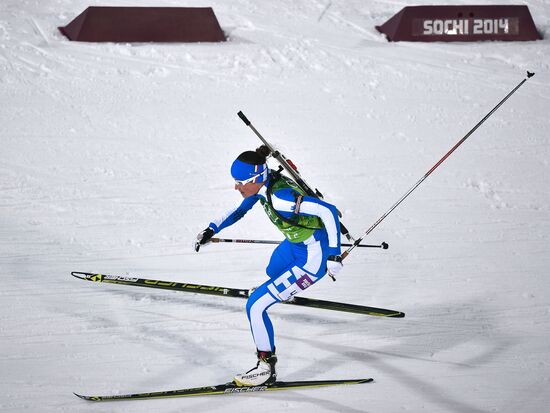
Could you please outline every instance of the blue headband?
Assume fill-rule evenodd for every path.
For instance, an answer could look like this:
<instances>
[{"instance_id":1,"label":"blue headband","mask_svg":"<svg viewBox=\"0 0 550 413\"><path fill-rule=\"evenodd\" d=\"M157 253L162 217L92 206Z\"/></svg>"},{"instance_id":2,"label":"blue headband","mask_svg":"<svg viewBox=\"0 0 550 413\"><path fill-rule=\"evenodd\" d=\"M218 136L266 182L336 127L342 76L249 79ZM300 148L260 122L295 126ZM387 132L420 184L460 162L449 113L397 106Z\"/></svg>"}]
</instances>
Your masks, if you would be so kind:
<instances>
[{"instance_id":1,"label":"blue headband","mask_svg":"<svg viewBox=\"0 0 550 413\"><path fill-rule=\"evenodd\" d=\"M268 176L268 171L267 164L262 164L258 165L250 164L244 162L237 159L233 163L231 167L231 174L234 179L241 181L245 181L255 176L258 177L251 182L257 183L261 183L266 181Z\"/></svg>"}]
</instances>

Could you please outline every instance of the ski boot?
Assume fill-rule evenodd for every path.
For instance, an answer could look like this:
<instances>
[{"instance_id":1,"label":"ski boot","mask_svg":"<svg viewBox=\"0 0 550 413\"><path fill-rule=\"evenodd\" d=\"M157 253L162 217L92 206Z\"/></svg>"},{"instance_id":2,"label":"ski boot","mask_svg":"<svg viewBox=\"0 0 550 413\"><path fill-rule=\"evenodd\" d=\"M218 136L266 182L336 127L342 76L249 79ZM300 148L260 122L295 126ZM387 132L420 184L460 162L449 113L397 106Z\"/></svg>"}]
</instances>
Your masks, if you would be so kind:
<instances>
[{"instance_id":1,"label":"ski boot","mask_svg":"<svg viewBox=\"0 0 550 413\"><path fill-rule=\"evenodd\" d=\"M257 351L258 362L257 362L256 366L245 373L236 375L233 380L236 385L240 387L245 386L256 386L273 384L276 380L276 373L275 366L277 362L277 358L274 352Z\"/></svg>"}]
</instances>

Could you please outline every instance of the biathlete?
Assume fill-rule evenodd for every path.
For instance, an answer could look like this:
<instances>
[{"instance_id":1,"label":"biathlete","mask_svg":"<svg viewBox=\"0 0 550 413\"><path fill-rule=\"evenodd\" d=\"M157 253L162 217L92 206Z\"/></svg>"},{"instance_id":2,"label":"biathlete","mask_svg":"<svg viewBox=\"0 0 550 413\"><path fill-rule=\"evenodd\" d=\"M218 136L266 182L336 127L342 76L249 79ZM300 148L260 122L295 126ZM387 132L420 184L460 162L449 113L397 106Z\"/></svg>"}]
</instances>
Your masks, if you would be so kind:
<instances>
[{"instance_id":1,"label":"biathlete","mask_svg":"<svg viewBox=\"0 0 550 413\"><path fill-rule=\"evenodd\" d=\"M340 258L341 251L339 218L336 207L317 198L305 195L304 191L291 179L273 170L268 169L266 158L270 155L268 147L262 146L255 151L247 151L240 154L231 166L231 174L235 181L235 188L244 198L240 204L209 224L207 228L198 234L194 249L198 252L201 246L208 243L214 234L237 222L259 201L271 221L283 234L286 238L273 252L266 270L269 279L253 291L247 301L246 310L254 342L256 346L258 360L256 366L244 373L235 375L234 382L240 386L270 385L276 381L276 358L273 326L267 311L275 303L290 300L297 294L319 281L327 272L335 276L343 267Z\"/></svg>"}]
</instances>

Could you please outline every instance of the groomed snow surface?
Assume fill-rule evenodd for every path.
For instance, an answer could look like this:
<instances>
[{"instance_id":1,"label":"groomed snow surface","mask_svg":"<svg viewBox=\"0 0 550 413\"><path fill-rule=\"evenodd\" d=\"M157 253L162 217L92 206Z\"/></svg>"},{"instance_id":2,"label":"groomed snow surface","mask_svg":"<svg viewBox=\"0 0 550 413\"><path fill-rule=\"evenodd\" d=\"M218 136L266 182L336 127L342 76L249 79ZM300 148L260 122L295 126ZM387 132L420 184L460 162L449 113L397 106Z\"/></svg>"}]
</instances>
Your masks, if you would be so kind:
<instances>
[{"instance_id":1,"label":"groomed snow surface","mask_svg":"<svg viewBox=\"0 0 550 413\"><path fill-rule=\"evenodd\" d=\"M549 184L550 40L515 43L389 43L374 29L406 5L431 4L427 1L258 1L3 0L0 4L0 337L0 411L5 412L322 412L543 412L550 402L550 237ZM221 384L256 362L242 300L92 283L71 278L70 271L91 271L251 289L263 281L272 246L215 244L196 254L190 246L198 231L240 199L227 170L238 153L259 146L259 141L235 114L241 109L263 135L300 166L305 178L343 211L343 221L357 237L375 221L522 79L528 69L537 73L364 241L373 244L389 242L389 250L355 249L336 283L326 278L303 296L395 309L407 312L405 319L387 319L280 305L272 308L281 380L303 380L375 377L373 384L277 393L93 404L71 394L118 394ZM57 31L90 5L137 6L212 6L230 41L220 44L91 44L70 42ZM224 238L282 239L258 206L239 223L221 233ZM546 0L526 1L541 34L550 37L550 4ZM518 4L514 1L459 1L454 4Z\"/></svg>"}]
</instances>

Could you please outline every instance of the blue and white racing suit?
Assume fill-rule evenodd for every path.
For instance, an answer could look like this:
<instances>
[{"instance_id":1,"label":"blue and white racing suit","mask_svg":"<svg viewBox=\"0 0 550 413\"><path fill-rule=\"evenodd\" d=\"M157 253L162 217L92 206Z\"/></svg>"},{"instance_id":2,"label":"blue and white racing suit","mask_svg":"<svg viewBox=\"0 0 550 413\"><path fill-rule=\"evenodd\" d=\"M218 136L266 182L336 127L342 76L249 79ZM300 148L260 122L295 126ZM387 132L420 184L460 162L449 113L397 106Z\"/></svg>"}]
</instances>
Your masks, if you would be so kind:
<instances>
[{"instance_id":1,"label":"blue and white racing suit","mask_svg":"<svg viewBox=\"0 0 550 413\"><path fill-rule=\"evenodd\" d=\"M259 351L275 351L273 325L266 310L275 303L288 300L321 279L327 272L327 257L333 255L340 255L340 226L336 207L321 200L313 197L303 196L299 208L299 215L320 217L323 227L315 230L311 236L302 242L295 243L285 239L273 252L266 270L269 279L253 291L248 299L246 309L254 341ZM208 225L217 233L241 219L259 200L267 198L265 184L256 195L246 198L236 207L228 211L220 218ZM295 214L296 200L291 191L284 189L273 193L271 197L273 207L279 214L288 219Z\"/></svg>"}]
</instances>

